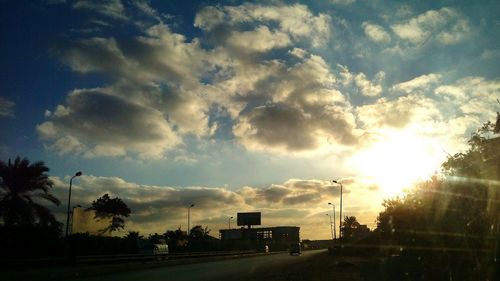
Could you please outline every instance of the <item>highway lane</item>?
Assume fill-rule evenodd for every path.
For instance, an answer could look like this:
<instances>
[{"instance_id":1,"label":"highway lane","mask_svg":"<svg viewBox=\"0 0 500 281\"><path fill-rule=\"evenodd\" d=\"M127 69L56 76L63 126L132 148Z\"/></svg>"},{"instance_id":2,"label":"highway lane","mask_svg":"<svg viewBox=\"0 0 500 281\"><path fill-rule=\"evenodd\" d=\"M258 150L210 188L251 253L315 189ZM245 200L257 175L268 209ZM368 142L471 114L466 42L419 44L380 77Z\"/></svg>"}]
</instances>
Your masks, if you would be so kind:
<instances>
[{"instance_id":1,"label":"highway lane","mask_svg":"<svg viewBox=\"0 0 500 281\"><path fill-rule=\"evenodd\" d=\"M172 280L179 281L204 280L208 281L228 278L230 276L234 276L233 280L238 280L237 275L245 276L261 270L270 270L275 267L302 262L324 251L324 250L305 251L299 256L291 256L285 253L281 254L242 258L219 261L163 267L141 270L122 272L88 278L76 279L80 281L141 281L167 281Z\"/></svg>"}]
</instances>

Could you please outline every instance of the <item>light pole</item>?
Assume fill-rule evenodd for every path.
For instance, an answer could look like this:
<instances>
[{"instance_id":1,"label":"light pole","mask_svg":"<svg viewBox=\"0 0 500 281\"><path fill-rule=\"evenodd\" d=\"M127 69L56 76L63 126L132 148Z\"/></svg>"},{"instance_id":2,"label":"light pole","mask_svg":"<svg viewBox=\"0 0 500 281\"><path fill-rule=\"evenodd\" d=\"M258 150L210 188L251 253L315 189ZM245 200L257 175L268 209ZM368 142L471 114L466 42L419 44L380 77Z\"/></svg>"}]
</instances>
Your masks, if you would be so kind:
<instances>
[{"instance_id":1,"label":"light pole","mask_svg":"<svg viewBox=\"0 0 500 281\"><path fill-rule=\"evenodd\" d=\"M342 238L342 205L343 201L342 203L343 196L342 191L343 187L341 182L337 180L332 180L333 184L334 183L340 184L340 213L339 228L340 232L339 234L339 238Z\"/></svg>"},{"instance_id":2,"label":"light pole","mask_svg":"<svg viewBox=\"0 0 500 281\"><path fill-rule=\"evenodd\" d=\"M187 224L187 228L188 238L190 234L190 209L196 205L192 204L188 207L188 217Z\"/></svg>"},{"instance_id":3,"label":"light pole","mask_svg":"<svg viewBox=\"0 0 500 281\"><path fill-rule=\"evenodd\" d=\"M82 175L82 173L81 171L77 171L74 176L72 176L70 180L69 191L68 201L67 212L66 230L65 236L66 238L68 237L69 229L69 219L70 213L71 197L72 185L72 181L74 178Z\"/></svg>"},{"instance_id":4,"label":"light pole","mask_svg":"<svg viewBox=\"0 0 500 281\"><path fill-rule=\"evenodd\" d=\"M336 233L336 216L335 205L329 202L329 203L327 204L332 205L333 209L333 223L334 235L334 239L336 239L337 238Z\"/></svg>"},{"instance_id":5,"label":"light pole","mask_svg":"<svg viewBox=\"0 0 500 281\"><path fill-rule=\"evenodd\" d=\"M232 216L228 218L228 229L231 229L231 219L233 219L233 216Z\"/></svg>"},{"instance_id":6,"label":"light pole","mask_svg":"<svg viewBox=\"0 0 500 281\"><path fill-rule=\"evenodd\" d=\"M330 223L330 227L332 239L333 241L334 238L332 226L332 218L330 214L326 214L328 217L329 215Z\"/></svg>"}]
</instances>

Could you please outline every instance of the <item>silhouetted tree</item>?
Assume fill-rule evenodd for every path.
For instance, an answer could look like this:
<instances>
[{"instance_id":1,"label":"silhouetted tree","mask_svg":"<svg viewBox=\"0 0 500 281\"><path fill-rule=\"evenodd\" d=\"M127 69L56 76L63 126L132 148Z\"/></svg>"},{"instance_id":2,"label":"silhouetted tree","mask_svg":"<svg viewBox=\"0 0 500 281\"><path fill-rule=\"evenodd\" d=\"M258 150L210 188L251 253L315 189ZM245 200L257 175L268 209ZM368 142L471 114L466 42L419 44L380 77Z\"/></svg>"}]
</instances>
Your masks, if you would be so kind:
<instances>
[{"instance_id":1,"label":"silhouetted tree","mask_svg":"<svg viewBox=\"0 0 500 281\"><path fill-rule=\"evenodd\" d=\"M353 238L354 234L355 234L356 230L359 226L360 225L355 216L345 216L344 220L342 224L342 230L343 234L342 236L343 238L348 239Z\"/></svg>"},{"instance_id":2,"label":"silhouetted tree","mask_svg":"<svg viewBox=\"0 0 500 281\"><path fill-rule=\"evenodd\" d=\"M138 233L140 232L134 231L129 231L124 237L125 239L132 240L137 241L135 240L143 239L143 236Z\"/></svg>"},{"instance_id":3,"label":"silhouetted tree","mask_svg":"<svg viewBox=\"0 0 500 281\"><path fill-rule=\"evenodd\" d=\"M386 200L382 205L386 208L378 216L377 232L385 246L391 246L405 260L406 270L416 273L410 280L424 279L439 280L447 279L460 280L492 280L497 266L493 261L498 258L500 214L500 191L498 187L500 164L500 138L494 136L495 132L492 124L488 121L471 137L467 151L450 156L442 166L443 176L433 176L430 180L421 183L402 197Z\"/></svg>"},{"instance_id":4,"label":"silhouetted tree","mask_svg":"<svg viewBox=\"0 0 500 281\"><path fill-rule=\"evenodd\" d=\"M169 250L174 251L179 251L185 249L188 243L188 237L186 232L181 230L180 226L179 228L174 231L175 230L167 230L164 236L166 239L169 246Z\"/></svg>"},{"instance_id":5,"label":"silhouetted tree","mask_svg":"<svg viewBox=\"0 0 500 281\"><path fill-rule=\"evenodd\" d=\"M209 233L212 230L210 230L207 225L204 229L201 225L196 225L198 226L194 226L190 231L190 238L193 239L201 240L205 240L210 238Z\"/></svg>"},{"instance_id":6,"label":"silhouetted tree","mask_svg":"<svg viewBox=\"0 0 500 281\"><path fill-rule=\"evenodd\" d=\"M56 205L60 205L60 201L50 193L50 189L53 187L53 183L46 174L49 170L42 161L32 163L27 159L18 157L12 162L10 158L7 163L0 161L0 216L6 226L13 225L31 225L35 223L39 223L43 225L52 224L56 222L55 218L48 208L36 201L40 199L47 201Z\"/></svg>"},{"instance_id":7,"label":"silhouetted tree","mask_svg":"<svg viewBox=\"0 0 500 281\"><path fill-rule=\"evenodd\" d=\"M155 234L150 234L148 238L153 244L161 244L166 242L165 236L157 233L153 233Z\"/></svg>"},{"instance_id":8,"label":"silhouetted tree","mask_svg":"<svg viewBox=\"0 0 500 281\"><path fill-rule=\"evenodd\" d=\"M95 210L95 218L100 219L110 219L110 225L106 228L101 231L105 232L110 232L125 228L124 227L124 221L123 217L127 217L130 215L131 211L127 205L118 197L114 198L110 198L106 192L103 196L92 202L92 206L88 210Z\"/></svg>"}]
</instances>

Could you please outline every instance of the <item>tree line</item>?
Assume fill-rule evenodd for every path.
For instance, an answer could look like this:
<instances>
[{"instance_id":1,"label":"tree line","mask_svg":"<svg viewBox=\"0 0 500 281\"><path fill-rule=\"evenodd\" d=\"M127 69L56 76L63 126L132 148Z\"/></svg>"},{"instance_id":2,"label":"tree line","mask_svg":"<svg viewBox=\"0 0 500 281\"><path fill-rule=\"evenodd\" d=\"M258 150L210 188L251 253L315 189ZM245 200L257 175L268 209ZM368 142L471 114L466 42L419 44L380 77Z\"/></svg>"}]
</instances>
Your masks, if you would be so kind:
<instances>
[{"instance_id":1,"label":"tree line","mask_svg":"<svg viewBox=\"0 0 500 281\"><path fill-rule=\"evenodd\" d=\"M374 280L499 280L500 217L500 116L497 112L497 123L486 122L469 138L467 151L449 155L441 167L441 171L430 179L418 184L402 196L386 199L383 203L384 210L377 216L377 228L368 235L357 235L356 230L358 225L354 218L346 219L343 225L345 248L358 254L382 255L382 262L378 265L379 273Z\"/></svg>"}]
</instances>

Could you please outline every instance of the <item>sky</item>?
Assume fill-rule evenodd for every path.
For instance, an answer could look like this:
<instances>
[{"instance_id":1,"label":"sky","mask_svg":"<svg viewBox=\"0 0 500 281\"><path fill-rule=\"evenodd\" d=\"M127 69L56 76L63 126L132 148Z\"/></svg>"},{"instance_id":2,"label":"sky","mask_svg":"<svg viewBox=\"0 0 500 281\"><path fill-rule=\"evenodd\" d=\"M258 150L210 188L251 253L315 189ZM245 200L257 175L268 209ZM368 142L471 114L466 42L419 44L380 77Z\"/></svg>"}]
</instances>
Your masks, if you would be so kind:
<instances>
[{"instance_id":1,"label":"sky","mask_svg":"<svg viewBox=\"0 0 500 281\"><path fill-rule=\"evenodd\" d=\"M302 1L90 1L41 0L37 1L2 1L0 12L0 159L4 161L19 156L46 163L55 186L53 192L63 203L51 209L64 222L69 180L78 170L84 173L73 181L72 204L86 206L105 193L120 197L133 212L120 236L131 229L146 234L187 227L187 207L192 203L191 225L209 226L215 236L237 212L261 211L263 226L300 225L302 239L329 239L330 233L328 213L332 214L330 202L336 205L338 222L340 187L331 180L343 183L343 214L357 217L359 222L374 229L383 199L399 195L406 188L437 173L446 157L466 149L467 139L483 122L495 120L500 94L500 36L500 4L496 1L362 1L358 0Z\"/></svg>"}]
</instances>

